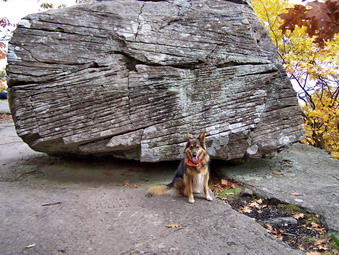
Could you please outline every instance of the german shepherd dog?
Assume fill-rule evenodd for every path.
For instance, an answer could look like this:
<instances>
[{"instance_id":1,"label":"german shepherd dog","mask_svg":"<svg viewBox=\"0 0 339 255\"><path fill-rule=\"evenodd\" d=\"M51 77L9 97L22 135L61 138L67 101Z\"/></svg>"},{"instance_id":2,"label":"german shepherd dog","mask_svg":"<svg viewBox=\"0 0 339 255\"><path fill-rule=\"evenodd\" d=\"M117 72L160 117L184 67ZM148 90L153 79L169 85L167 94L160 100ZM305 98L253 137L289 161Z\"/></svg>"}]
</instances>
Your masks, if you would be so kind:
<instances>
[{"instance_id":1,"label":"german shepherd dog","mask_svg":"<svg viewBox=\"0 0 339 255\"><path fill-rule=\"evenodd\" d=\"M173 193L172 190L177 195L187 196L189 204L195 202L193 193L200 193L203 191L206 199L211 202L212 198L209 194L208 182L209 180L209 170L208 166L209 160L209 156L206 151L205 134L204 132L201 132L197 139L194 139L193 135L188 134L188 141L184 151L185 157L180 163L174 175L172 182L166 185L152 187L148 190L147 195L150 196L156 196L163 195L167 193Z\"/></svg>"}]
</instances>

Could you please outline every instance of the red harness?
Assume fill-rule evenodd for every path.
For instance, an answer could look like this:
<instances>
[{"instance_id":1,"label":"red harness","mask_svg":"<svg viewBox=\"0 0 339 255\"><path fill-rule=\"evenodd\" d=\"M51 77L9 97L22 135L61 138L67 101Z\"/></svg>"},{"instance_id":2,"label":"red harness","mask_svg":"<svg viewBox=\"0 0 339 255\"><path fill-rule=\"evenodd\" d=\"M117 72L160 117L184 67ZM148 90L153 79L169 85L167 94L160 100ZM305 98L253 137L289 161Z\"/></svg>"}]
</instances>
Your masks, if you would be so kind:
<instances>
[{"instance_id":1,"label":"red harness","mask_svg":"<svg viewBox=\"0 0 339 255\"><path fill-rule=\"evenodd\" d=\"M187 158L185 160L186 165L193 167L198 167L201 165L207 164L206 163L202 161L197 163L193 163L192 161Z\"/></svg>"}]
</instances>

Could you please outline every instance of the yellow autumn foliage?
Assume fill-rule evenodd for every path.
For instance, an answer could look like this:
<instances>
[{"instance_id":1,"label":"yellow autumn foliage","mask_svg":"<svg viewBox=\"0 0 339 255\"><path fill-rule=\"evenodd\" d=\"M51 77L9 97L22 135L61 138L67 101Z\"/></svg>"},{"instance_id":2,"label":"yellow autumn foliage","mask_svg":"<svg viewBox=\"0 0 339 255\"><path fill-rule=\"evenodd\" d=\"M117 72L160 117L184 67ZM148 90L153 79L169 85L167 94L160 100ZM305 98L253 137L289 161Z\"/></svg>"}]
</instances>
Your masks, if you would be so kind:
<instances>
[{"instance_id":1,"label":"yellow autumn foliage","mask_svg":"<svg viewBox=\"0 0 339 255\"><path fill-rule=\"evenodd\" d=\"M334 39L326 42L325 48L319 48L314 42L314 38L308 36L306 32L306 27L300 27L296 26L294 32L288 31L283 35L279 28L284 21L277 15L287 12L286 8L294 7L286 0L252 0L253 7L258 17L266 26L273 40L277 47L279 55L286 70L291 80L298 88L298 98L302 100L301 107L304 114L306 137L302 142L327 150L334 158L339 158L339 114L338 110L339 90L339 37L337 34Z\"/></svg>"},{"instance_id":2,"label":"yellow autumn foliage","mask_svg":"<svg viewBox=\"0 0 339 255\"><path fill-rule=\"evenodd\" d=\"M310 105L306 105L302 108L305 114L305 124L306 138L302 140L302 142L324 149L330 152L334 158L339 158L339 107L337 98L333 98L330 94L332 92L317 90L313 95L313 101L315 105L315 110Z\"/></svg>"}]
</instances>

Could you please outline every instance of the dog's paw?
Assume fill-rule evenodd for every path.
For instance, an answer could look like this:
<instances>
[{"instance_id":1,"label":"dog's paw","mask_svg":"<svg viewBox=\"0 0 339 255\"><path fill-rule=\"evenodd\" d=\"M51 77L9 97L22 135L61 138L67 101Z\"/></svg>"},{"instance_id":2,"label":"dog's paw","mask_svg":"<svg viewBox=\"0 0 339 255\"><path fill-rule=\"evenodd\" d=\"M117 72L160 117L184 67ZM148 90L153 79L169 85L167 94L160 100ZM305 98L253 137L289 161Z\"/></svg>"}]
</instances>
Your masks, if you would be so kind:
<instances>
[{"instance_id":1,"label":"dog's paw","mask_svg":"<svg viewBox=\"0 0 339 255\"><path fill-rule=\"evenodd\" d=\"M192 204L196 201L193 199L189 199L188 202Z\"/></svg>"},{"instance_id":2,"label":"dog's paw","mask_svg":"<svg viewBox=\"0 0 339 255\"><path fill-rule=\"evenodd\" d=\"M214 199L209 195L207 195L206 198L208 201L212 201Z\"/></svg>"}]
</instances>

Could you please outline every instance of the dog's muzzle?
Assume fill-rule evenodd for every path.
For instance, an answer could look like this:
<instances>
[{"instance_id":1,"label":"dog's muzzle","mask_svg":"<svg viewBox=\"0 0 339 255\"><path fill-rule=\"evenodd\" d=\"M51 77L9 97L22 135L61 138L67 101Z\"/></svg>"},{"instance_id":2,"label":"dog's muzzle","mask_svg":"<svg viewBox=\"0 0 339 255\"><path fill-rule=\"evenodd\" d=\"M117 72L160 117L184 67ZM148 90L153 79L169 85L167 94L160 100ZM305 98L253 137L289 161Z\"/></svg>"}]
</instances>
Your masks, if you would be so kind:
<instances>
[{"instance_id":1,"label":"dog's muzzle","mask_svg":"<svg viewBox=\"0 0 339 255\"><path fill-rule=\"evenodd\" d=\"M193 163L196 163L198 160L198 156L196 152L193 152L192 155L192 159L191 159Z\"/></svg>"}]
</instances>

